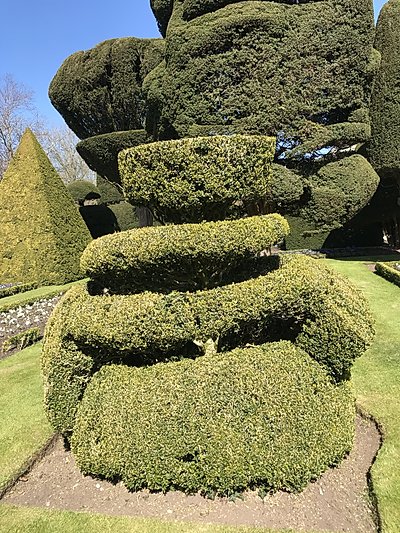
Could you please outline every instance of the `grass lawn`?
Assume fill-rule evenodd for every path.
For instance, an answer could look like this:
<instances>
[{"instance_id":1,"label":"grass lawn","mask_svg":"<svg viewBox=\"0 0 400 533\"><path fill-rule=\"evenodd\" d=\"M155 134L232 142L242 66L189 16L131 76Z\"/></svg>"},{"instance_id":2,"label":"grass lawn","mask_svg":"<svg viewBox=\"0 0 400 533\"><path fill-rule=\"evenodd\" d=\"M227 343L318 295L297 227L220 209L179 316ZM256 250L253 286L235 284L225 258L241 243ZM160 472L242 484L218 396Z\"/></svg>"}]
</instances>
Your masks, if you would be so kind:
<instances>
[{"instance_id":1,"label":"grass lawn","mask_svg":"<svg viewBox=\"0 0 400 533\"><path fill-rule=\"evenodd\" d=\"M39 361L40 353L40 343L0 362L0 491L7 482L15 475L34 452L44 445L51 436L53 432L46 419L42 405L42 399L43 395Z\"/></svg>"},{"instance_id":2,"label":"grass lawn","mask_svg":"<svg viewBox=\"0 0 400 533\"><path fill-rule=\"evenodd\" d=\"M87 280L81 280L62 285L55 285L39 287L39 288L9 296L0 299L0 312L8 311L10 309L24 305L30 304L39 299L46 298L50 298L62 292L64 292L74 285L85 282Z\"/></svg>"},{"instance_id":3,"label":"grass lawn","mask_svg":"<svg viewBox=\"0 0 400 533\"><path fill-rule=\"evenodd\" d=\"M328 264L336 270L347 276L361 289L368 299L376 321L376 337L373 345L363 357L356 362L352 375L358 402L364 409L375 417L381 425L384 435L384 444L372 469L372 479L380 513L383 533L398 533L400 529L400 288L368 270L364 261L349 261L327 260Z\"/></svg>"},{"instance_id":4,"label":"grass lawn","mask_svg":"<svg viewBox=\"0 0 400 533\"><path fill-rule=\"evenodd\" d=\"M400 529L400 332L399 324L400 288L370 272L362 260L324 260L327 264L351 278L363 291L369 300L376 319L377 334L374 344L362 358L356 362L353 374L358 403L379 421L384 431L384 445L372 470L372 478L378 502L382 523L382 533L398 533ZM41 405L42 392L39 374L39 346L35 346L0 362L0 397L5 398L0 409L0 472L2 481L14 473L50 434L50 430L45 420ZM112 517L89 514L14 507L0 504L0 532L74 533L81 530L90 533L99 531L120 533L181 533L186 532L201 533L261 533L272 533L270 529L220 527L213 525L162 522L157 520L122 517ZM3 455L8 443L13 451ZM36 431L38 436L27 441Z\"/></svg>"}]
</instances>

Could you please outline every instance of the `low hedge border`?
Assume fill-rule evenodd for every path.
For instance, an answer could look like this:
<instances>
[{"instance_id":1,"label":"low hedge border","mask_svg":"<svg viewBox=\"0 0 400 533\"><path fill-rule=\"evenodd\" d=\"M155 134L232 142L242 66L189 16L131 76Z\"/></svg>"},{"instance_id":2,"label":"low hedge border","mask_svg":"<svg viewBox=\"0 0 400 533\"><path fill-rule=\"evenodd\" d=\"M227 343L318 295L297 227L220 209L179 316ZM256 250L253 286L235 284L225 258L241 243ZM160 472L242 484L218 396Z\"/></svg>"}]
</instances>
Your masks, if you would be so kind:
<instances>
[{"instance_id":1,"label":"low hedge border","mask_svg":"<svg viewBox=\"0 0 400 533\"><path fill-rule=\"evenodd\" d=\"M7 297L5 297L3 301L0 301L0 313L8 312L9 310L28 305L42 299L50 299L69 290L71 287L82 284L87 282L86 278L78 281L69 283L64 285L46 286L30 290L25 293L20 293Z\"/></svg>"},{"instance_id":2,"label":"low hedge border","mask_svg":"<svg viewBox=\"0 0 400 533\"><path fill-rule=\"evenodd\" d=\"M42 337L41 331L38 327L34 327L26 330L10 337L4 341L2 349L4 353L9 351L15 349L21 350L39 341Z\"/></svg>"},{"instance_id":3,"label":"low hedge border","mask_svg":"<svg viewBox=\"0 0 400 533\"><path fill-rule=\"evenodd\" d=\"M394 262L391 263L377 262L375 266L375 270L377 274L394 284L400 287L400 270L398 270L391 265L398 264Z\"/></svg>"},{"instance_id":4,"label":"low hedge border","mask_svg":"<svg viewBox=\"0 0 400 533\"><path fill-rule=\"evenodd\" d=\"M230 494L257 486L267 491L286 490L292 492L300 491L328 467L339 462L352 447L355 409L353 396L347 383L333 384L321 367L304 352L288 342L281 342L175 363L158 364L147 368L132 368L114 365L104 367L96 374L87 388L80 406L70 446L83 473L115 480L121 479L129 489L182 490L189 493Z\"/></svg>"},{"instance_id":5,"label":"low hedge border","mask_svg":"<svg viewBox=\"0 0 400 533\"><path fill-rule=\"evenodd\" d=\"M237 220L144 228L106 236L91 242L81 257L81 270L93 280L117 293L141 292L147 290L166 292L173 290L184 291L200 290L221 285L226 278L231 279L237 271L245 267L261 252L282 239L289 233L289 225L281 215L273 214Z\"/></svg>"},{"instance_id":6,"label":"low hedge border","mask_svg":"<svg viewBox=\"0 0 400 533\"><path fill-rule=\"evenodd\" d=\"M31 282L33 283L23 283L6 287L0 289L0 299L17 294L29 291L34 289L38 287L37 283Z\"/></svg>"},{"instance_id":7,"label":"low hedge border","mask_svg":"<svg viewBox=\"0 0 400 533\"><path fill-rule=\"evenodd\" d=\"M373 337L373 322L365 299L348 281L308 256L285 256L281 268L263 276L243 282L196 293L172 293L165 295L154 293L145 293L126 296L114 295L90 296L86 287L76 287L64 296L50 319L46 332L42 361L46 390L46 407L54 427L65 434L72 430L77 406L92 375L104 365L112 363L123 363L134 367L185 357L195 357L205 352L211 338L216 350L225 351L251 343L259 344L284 339L291 340L322 365L334 381L347 379L354 360L365 351Z\"/></svg>"}]
</instances>

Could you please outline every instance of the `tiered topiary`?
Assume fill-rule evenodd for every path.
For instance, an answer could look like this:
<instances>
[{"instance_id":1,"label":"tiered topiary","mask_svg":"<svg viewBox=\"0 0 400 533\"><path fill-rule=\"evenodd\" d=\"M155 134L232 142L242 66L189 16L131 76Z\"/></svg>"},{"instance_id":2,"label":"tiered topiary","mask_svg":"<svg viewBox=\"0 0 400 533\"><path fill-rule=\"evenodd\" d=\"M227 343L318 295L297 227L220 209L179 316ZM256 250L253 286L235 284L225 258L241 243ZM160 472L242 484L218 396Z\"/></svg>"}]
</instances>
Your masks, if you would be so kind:
<instances>
[{"instance_id":1,"label":"tiered topiary","mask_svg":"<svg viewBox=\"0 0 400 533\"><path fill-rule=\"evenodd\" d=\"M354 401L347 381L353 360L362 354L374 334L370 314L362 295L344 279L305 255L283 258L261 253L288 234L288 225L280 215L265 215L236 220L216 220L216 213L233 215L238 203L249 202L256 205L270 187L274 139L262 137L232 136L166 142L129 149L120 154L120 168L127 196L139 196L152 210L161 212L166 222L186 222L180 225L137 229L94 240L82 256L82 266L91 279L87 285L74 288L65 295L48 323L42 360L48 415L54 427L70 439L72 451L83 472L115 480L120 478L130 489L179 490L226 494L258 486L271 490L299 490L328 467L339 462L352 447L354 424Z\"/></svg>"},{"instance_id":2,"label":"tiered topiary","mask_svg":"<svg viewBox=\"0 0 400 533\"><path fill-rule=\"evenodd\" d=\"M41 284L58 284L65 283L81 278L79 258L91 238L72 198L32 132L26 129L16 153L0 183L0 282L35 282Z\"/></svg>"}]
</instances>

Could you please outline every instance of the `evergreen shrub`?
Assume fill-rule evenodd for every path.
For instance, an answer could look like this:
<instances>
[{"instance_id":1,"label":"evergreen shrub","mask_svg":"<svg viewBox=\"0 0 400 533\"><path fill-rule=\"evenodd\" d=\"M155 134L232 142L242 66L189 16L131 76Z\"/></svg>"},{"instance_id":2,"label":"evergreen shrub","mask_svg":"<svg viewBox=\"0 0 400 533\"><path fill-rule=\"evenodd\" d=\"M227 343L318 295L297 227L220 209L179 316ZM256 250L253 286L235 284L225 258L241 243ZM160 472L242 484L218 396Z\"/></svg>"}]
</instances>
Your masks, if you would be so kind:
<instances>
[{"instance_id":1,"label":"evergreen shrub","mask_svg":"<svg viewBox=\"0 0 400 533\"><path fill-rule=\"evenodd\" d=\"M81 267L88 277L115 292L122 293L149 290L165 292L176 290L180 291L205 289L221 284L225 279L229 279L238 270L250 262L261 252L285 237L289 231L289 226L282 216L275 214L230 221L208 222L198 224L172 225L144 228L107 236L96 240L87 247L81 259Z\"/></svg>"},{"instance_id":2,"label":"evergreen shrub","mask_svg":"<svg viewBox=\"0 0 400 533\"><path fill-rule=\"evenodd\" d=\"M191 493L231 494L255 485L269 491L279 490L300 491L328 467L338 463L352 447L354 427L354 401L348 384L334 385L320 366L305 353L287 341L174 363L160 364L147 368L131 368L117 365L103 367L88 386L78 411L71 447L80 469L93 475L122 480L129 489L172 490L179 489Z\"/></svg>"},{"instance_id":3,"label":"evergreen shrub","mask_svg":"<svg viewBox=\"0 0 400 533\"><path fill-rule=\"evenodd\" d=\"M3 283L10 282L35 282L42 285L63 284L80 278L79 258L82 252L91 239L90 235L71 196L32 132L28 129L24 134L15 155L5 173L0 185L0 279Z\"/></svg>"},{"instance_id":4,"label":"evergreen shrub","mask_svg":"<svg viewBox=\"0 0 400 533\"><path fill-rule=\"evenodd\" d=\"M72 197L80 206L84 205L85 201L90 200L98 199L101 197L101 193L94 183L87 180L77 180L68 184L67 188Z\"/></svg>"},{"instance_id":5,"label":"evergreen shrub","mask_svg":"<svg viewBox=\"0 0 400 533\"><path fill-rule=\"evenodd\" d=\"M107 205L116 203L120 202L124 200L123 191L114 183L110 182L107 178L103 178L102 176L98 174L96 180L96 185L101 195L102 203Z\"/></svg>"},{"instance_id":6,"label":"evergreen shrub","mask_svg":"<svg viewBox=\"0 0 400 533\"><path fill-rule=\"evenodd\" d=\"M119 153L119 169L126 198L133 204L149 207L159 220L179 223L223 219L231 206L239 200L245 203L255 203L267 195L271 181L271 160L275 150L275 139L262 136L251 136L235 135L191 138L174 141L158 142L125 150Z\"/></svg>"},{"instance_id":7,"label":"evergreen shrub","mask_svg":"<svg viewBox=\"0 0 400 533\"><path fill-rule=\"evenodd\" d=\"M313 259L305 256L286 257L280 269L251 280L195 293L174 292L167 295L148 292L130 295L103 295L91 296L87 287L74 287L57 307L50 320L43 350L43 369L46 385L46 406L56 430L66 433L72 430L77 406L84 390L92 375L104 364L119 362L132 366L140 366L183 357L194 357L206 352L207 343L211 338L219 352L252 343L260 344L281 339L290 340L304 350L324 368L333 381L347 379L354 360L366 350L373 336L373 322L365 299L347 280L334 273Z\"/></svg>"},{"instance_id":8,"label":"evergreen shrub","mask_svg":"<svg viewBox=\"0 0 400 533\"><path fill-rule=\"evenodd\" d=\"M14 295L15 294L26 292L37 288L38 284L34 282L30 283L27 283L14 285L7 287L0 288L0 299L3 298Z\"/></svg>"},{"instance_id":9,"label":"evergreen shrub","mask_svg":"<svg viewBox=\"0 0 400 533\"><path fill-rule=\"evenodd\" d=\"M375 266L375 270L377 274L394 284L400 286L400 270L394 266L399 263L394 262L390 263L377 262Z\"/></svg>"},{"instance_id":10,"label":"evergreen shrub","mask_svg":"<svg viewBox=\"0 0 400 533\"><path fill-rule=\"evenodd\" d=\"M8 338L4 341L2 349L4 353L13 349L21 350L39 341L42 337L41 330L37 327L33 327L22 332L14 335Z\"/></svg>"},{"instance_id":11,"label":"evergreen shrub","mask_svg":"<svg viewBox=\"0 0 400 533\"><path fill-rule=\"evenodd\" d=\"M139 223L136 211L136 208L127 202L122 201L114 204L109 204L108 207L112 212L116 219L119 231L123 232L137 228Z\"/></svg>"},{"instance_id":12,"label":"evergreen shrub","mask_svg":"<svg viewBox=\"0 0 400 533\"><path fill-rule=\"evenodd\" d=\"M119 131L90 137L79 142L76 147L78 152L90 168L96 172L101 176L105 176L112 183L120 183L120 178L118 168L118 154L121 150L144 144L149 142L149 138L145 130L132 130L128 131ZM106 196L104 201L108 201Z\"/></svg>"}]
</instances>

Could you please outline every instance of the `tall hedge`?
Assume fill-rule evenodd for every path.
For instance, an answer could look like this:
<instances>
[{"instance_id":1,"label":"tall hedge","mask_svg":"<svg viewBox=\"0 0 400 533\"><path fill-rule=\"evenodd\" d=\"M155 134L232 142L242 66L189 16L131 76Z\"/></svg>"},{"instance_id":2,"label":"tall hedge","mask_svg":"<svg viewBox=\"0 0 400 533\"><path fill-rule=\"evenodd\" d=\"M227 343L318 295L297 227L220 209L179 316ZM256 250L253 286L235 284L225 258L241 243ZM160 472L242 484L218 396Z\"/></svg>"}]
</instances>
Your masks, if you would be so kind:
<instances>
[{"instance_id":1,"label":"tall hedge","mask_svg":"<svg viewBox=\"0 0 400 533\"><path fill-rule=\"evenodd\" d=\"M52 81L49 90L50 99L54 106L62 115L67 124L79 138L83 139L97 135L118 131L142 129L146 115L146 106L142 91L142 82L146 75L162 60L164 52L164 43L162 39L138 39L130 37L104 41L88 51L77 52L66 59Z\"/></svg>"},{"instance_id":2,"label":"tall hedge","mask_svg":"<svg viewBox=\"0 0 400 533\"><path fill-rule=\"evenodd\" d=\"M28 129L24 134L16 153L0 183L0 281L5 282L37 282L41 284L61 284L81 278L79 264L80 255L91 239L90 235L82 219L72 198L32 132Z\"/></svg>"},{"instance_id":3,"label":"tall hedge","mask_svg":"<svg viewBox=\"0 0 400 533\"><path fill-rule=\"evenodd\" d=\"M153 3L153 9L162 27L168 24L167 41L168 45L160 96L160 136L169 135L172 130L179 136L206 135L212 133L243 133L277 135L292 148L314 138L312 149L319 145L323 136L333 137L328 128L332 125L341 126L334 134L336 144L343 139L348 147L359 141L360 131L352 127L352 123L367 123L366 114L361 112L368 107L375 57L372 49L374 33L373 9L372 0L330 0L314 2L239 2L230 0L176 1ZM152 80L145 87L152 92Z\"/></svg>"},{"instance_id":4,"label":"tall hedge","mask_svg":"<svg viewBox=\"0 0 400 533\"><path fill-rule=\"evenodd\" d=\"M375 46L381 54L381 66L375 79L371 101L372 136L370 150L371 161L374 167L383 178L389 178L394 175L398 176L400 169L400 0L389 0L383 7L380 13L377 24Z\"/></svg>"}]
</instances>

